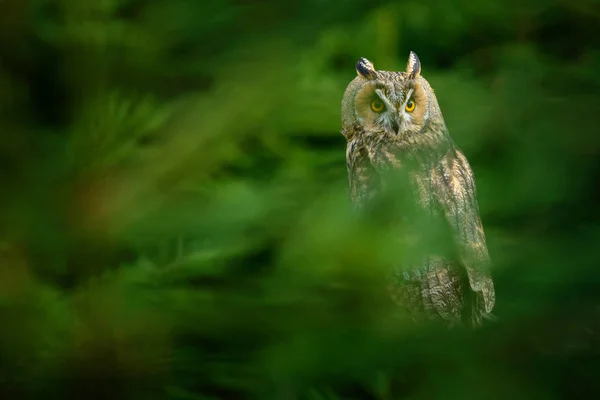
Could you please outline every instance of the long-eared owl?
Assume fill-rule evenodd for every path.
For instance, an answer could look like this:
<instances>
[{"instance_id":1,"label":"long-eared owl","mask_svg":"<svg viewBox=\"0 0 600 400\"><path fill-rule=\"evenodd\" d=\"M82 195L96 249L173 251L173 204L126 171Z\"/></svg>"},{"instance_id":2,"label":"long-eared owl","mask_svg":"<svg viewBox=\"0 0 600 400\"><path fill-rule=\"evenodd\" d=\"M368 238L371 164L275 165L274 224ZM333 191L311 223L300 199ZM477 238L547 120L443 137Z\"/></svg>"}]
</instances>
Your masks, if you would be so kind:
<instances>
[{"instance_id":1,"label":"long-eared owl","mask_svg":"<svg viewBox=\"0 0 600 400\"><path fill-rule=\"evenodd\" d=\"M432 88L421 74L421 64L416 54L411 50L405 72L375 70L371 62L362 57L356 64L357 77L348 84L342 102L342 133L347 140L346 152L350 199L357 209L366 209L389 192L390 183L404 175L413 207L403 207L397 212L392 212L385 219L390 226L422 227L424 221L437 221L446 233L450 250L445 251L424 244L424 252L412 262L407 262L394 268L390 283L392 298L418 319L438 320L451 325L463 323L472 326L479 326L483 317L490 317L495 301L495 289L490 273L490 263L485 236L479 213L473 172L465 156L455 144L450 136ZM430 218L411 223L417 213Z\"/></svg>"}]
</instances>

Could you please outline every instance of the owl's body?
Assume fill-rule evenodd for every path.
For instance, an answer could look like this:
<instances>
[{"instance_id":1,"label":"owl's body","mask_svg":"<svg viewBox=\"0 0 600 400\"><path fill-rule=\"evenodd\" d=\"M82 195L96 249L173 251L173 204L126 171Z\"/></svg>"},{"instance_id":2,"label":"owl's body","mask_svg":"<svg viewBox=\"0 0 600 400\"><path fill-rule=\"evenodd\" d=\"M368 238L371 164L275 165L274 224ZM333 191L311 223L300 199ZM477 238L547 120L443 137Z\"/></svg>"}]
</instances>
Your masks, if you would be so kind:
<instances>
[{"instance_id":1,"label":"owl's body","mask_svg":"<svg viewBox=\"0 0 600 400\"><path fill-rule=\"evenodd\" d=\"M414 264L397 266L390 285L393 299L408 310L418 319L439 319L451 324L464 322L470 325L478 325L483 317L491 313L495 300L495 292L489 269L490 263L483 229L479 214L473 173L464 155L450 137L436 98L430 85L420 74L420 61L412 51L405 72L376 71L371 63L362 57L356 65L358 75L347 87L342 103L342 133L347 139L347 161L350 199L359 210L368 207L386 194L387 188L402 177L407 177L414 207L407 207L398 214L389 215L388 221L391 226L405 224L404 231L413 223L420 224L426 221L445 227L453 245L449 252L428 244L424 245L425 252ZM428 220L417 220L416 214L427 216Z\"/></svg>"}]
</instances>

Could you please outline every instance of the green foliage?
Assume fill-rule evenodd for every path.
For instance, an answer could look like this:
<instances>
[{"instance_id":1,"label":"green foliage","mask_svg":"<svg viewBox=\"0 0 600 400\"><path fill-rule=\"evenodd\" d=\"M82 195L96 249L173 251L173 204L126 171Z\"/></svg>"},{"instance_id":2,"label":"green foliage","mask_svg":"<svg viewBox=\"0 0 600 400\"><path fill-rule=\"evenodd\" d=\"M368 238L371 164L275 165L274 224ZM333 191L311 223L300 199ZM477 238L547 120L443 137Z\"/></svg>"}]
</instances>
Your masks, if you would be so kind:
<instances>
[{"instance_id":1,"label":"green foliage","mask_svg":"<svg viewBox=\"0 0 600 400\"><path fill-rule=\"evenodd\" d=\"M596 355L600 330L598 271L597 154L600 148L597 124L600 54L592 41L600 18L595 1L502 3L497 1L397 2L252 1L130 0L41 0L29 2L4 0L0 5L0 175L2 181L0 296L0 398L36 398L205 399L336 399L527 398L564 398L569 391L598 393ZM385 284L386 268L411 254L412 247L380 231L375 223L358 219L348 208L344 138L340 134L340 100L359 56L366 56L380 69L403 69L410 49L420 54L424 75L434 87L451 133L468 158L476 174L481 212L495 269L498 320L476 332L415 325L391 302Z\"/></svg>"}]
</instances>

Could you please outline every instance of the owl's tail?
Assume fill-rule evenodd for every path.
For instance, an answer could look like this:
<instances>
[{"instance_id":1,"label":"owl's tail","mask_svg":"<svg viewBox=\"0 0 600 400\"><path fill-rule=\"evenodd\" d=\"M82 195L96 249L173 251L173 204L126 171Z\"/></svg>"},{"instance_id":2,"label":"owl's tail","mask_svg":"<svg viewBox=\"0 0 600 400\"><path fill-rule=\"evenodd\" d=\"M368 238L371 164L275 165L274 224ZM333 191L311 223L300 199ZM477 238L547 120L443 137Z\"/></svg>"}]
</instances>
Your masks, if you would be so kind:
<instances>
[{"instance_id":1,"label":"owl's tail","mask_svg":"<svg viewBox=\"0 0 600 400\"><path fill-rule=\"evenodd\" d=\"M462 321L465 325L473 328L477 328L483 325L485 321L494 322L499 318L490 312L486 312L484 299L482 293L473 291L467 286L464 295L464 303L462 317Z\"/></svg>"}]
</instances>

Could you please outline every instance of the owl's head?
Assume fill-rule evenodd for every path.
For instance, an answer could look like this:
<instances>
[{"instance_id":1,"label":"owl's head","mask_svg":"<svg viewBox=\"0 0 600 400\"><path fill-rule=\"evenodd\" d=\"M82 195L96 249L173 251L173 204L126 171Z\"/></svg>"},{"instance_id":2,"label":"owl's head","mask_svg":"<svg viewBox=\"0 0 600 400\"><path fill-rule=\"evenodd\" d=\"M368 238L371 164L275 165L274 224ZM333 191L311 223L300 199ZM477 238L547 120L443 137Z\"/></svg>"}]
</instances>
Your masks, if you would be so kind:
<instances>
[{"instance_id":1,"label":"owl's head","mask_svg":"<svg viewBox=\"0 0 600 400\"><path fill-rule=\"evenodd\" d=\"M356 64L357 77L347 86L342 103L342 131L346 137L359 133L356 128L360 128L360 133L371 139L377 140L400 141L410 141L412 137L429 131L431 123L443 124L443 119L436 98L430 85L421 75L421 64L419 58L411 50L405 71L377 71L369 60L362 58Z\"/></svg>"}]
</instances>

